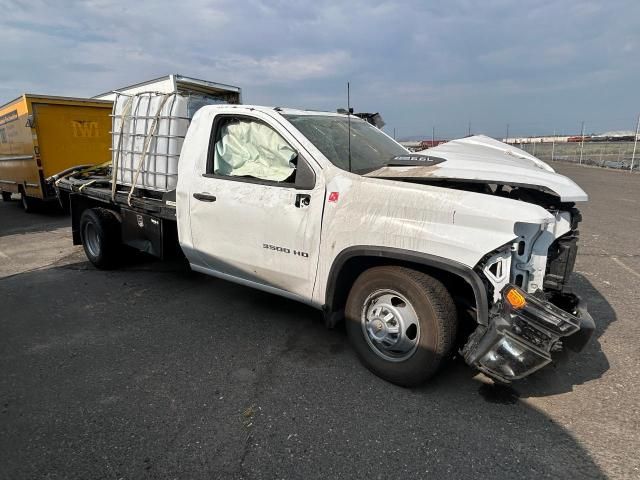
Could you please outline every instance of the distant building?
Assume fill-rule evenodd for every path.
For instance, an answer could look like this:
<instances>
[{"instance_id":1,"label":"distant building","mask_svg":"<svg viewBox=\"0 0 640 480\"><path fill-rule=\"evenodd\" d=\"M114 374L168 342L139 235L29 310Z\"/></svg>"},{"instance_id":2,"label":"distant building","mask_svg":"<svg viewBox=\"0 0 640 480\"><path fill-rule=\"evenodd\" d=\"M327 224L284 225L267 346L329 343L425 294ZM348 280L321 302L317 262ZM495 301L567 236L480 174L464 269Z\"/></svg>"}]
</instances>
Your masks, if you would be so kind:
<instances>
[{"instance_id":1,"label":"distant building","mask_svg":"<svg viewBox=\"0 0 640 480\"><path fill-rule=\"evenodd\" d=\"M610 131L595 135L591 137L592 141L635 141L635 131Z\"/></svg>"},{"instance_id":2,"label":"distant building","mask_svg":"<svg viewBox=\"0 0 640 480\"><path fill-rule=\"evenodd\" d=\"M591 141L592 137L588 135L581 136L579 135L577 136L572 136L568 138L567 142L572 143L576 143L587 142Z\"/></svg>"},{"instance_id":3,"label":"distant building","mask_svg":"<svg viewBox=\"0 0 640 480\"><path fill-rule=\"evenodd\" d=\"M425 149L434 147L447 142L447 140L424 140L420 142L420 145L421 149Z\"/></svg>"},{"instance_id":4,"label":"distant building","mask_svg":"<svg viewBox=\"0 0 640 480\"><path fill-rule=\"evenodd\" d=\"M584 137L580 135L564 136L542 136L514 137L504 138L500 141L509 144L553 143L564 143L566 142L573 143L597 141L605 141L609 142L616 141L634 141L635 137L635 132L631 131L612 131L599 134L584 135ZM640 140L640 134L637 139Z\"/></svg>"},{"instance_id":5,"label":"distant building","mask_svg":"<svg viewBox=\"0 0 640 480\"><path fill-rule=\"evenodd\" d=\"M421 150L421 142L419 141L400 141L399 143L406 148L411 151L417 151Z\"/></svg>"},{"instance_id":6,"label":"distant building","mask_svg":"<svg viewBox=\"0 0 640 480\"><path fill-rule=\"evenodd\" d=\"M557 143L563 143L568 142L571 137L567 136L533 136L529 137L515 137L503 138L501 141L508 144L520 144L543 143L551 143L555 141Z\"/></svg>"},{"instance_id":7,"label":"distant building","mask_svg":"<svg viewBox=\"0 0 640 480\"><path fill-rule=\"evenodd\" d=\"M443 143L447 143L447 140L438 139L436 140L429 140L407 141L400 141L399 143L411 151L419 151L434 147Z\"/></svg>"}]
</instances>

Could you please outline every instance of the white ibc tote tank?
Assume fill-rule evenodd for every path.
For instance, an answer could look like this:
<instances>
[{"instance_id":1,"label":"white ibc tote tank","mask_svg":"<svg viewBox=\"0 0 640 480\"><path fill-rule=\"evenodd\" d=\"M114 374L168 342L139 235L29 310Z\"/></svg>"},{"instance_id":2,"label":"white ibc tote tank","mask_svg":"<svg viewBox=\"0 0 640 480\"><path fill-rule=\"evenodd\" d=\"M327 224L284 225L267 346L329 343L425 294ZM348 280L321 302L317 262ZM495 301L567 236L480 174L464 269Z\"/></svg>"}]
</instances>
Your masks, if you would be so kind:
<instances>
[{"instance_id":1,"label":"white ibc tote tank","mask_svg":"<svg viewBox=\"0 0 640 480\"><path fill-rule=\"evenodd\" d=\"M114 101L112 127L112 160L113 174L117 184L142 189L163 192L174 190L177 184L178 161L185 136L191 120L196 111L204 105L226 103L217 98L194 94L145 92L135 94L117 93Z\"/></svg>"}]
</instances>

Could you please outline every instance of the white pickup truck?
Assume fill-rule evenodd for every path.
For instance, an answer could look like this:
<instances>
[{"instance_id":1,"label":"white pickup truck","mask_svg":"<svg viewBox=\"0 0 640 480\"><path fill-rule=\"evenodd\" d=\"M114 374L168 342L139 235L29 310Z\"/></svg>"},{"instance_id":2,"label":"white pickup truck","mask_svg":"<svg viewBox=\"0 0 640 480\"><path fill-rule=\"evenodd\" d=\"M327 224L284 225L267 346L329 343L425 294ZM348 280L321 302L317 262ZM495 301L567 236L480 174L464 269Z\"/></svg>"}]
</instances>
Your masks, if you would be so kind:
<instances>
[{"instance_id":1,"label":"white pickup truck","mask_svg":"<svg viewBox=\"0 0 640 480\"><path fill-rule=\"evenodd\" d=\"M450 354L461 352L467 363L499 381L507 382L524 377L550 363L552 353L565 347L578 351L586 344L595 326L583 303L566 285L575 261L580 215L574 204L588 199L581 187L529 154L481 135L454 141L415 155L385 134L354 115L242 105L211 105L200 108L191 121L179 154L176 189L160 193L115 185L112 168L81 172L57 181L62 196L70 195L74 243L83 245L88 258L98 269L117 266L123 244L164 258L181 250L193 270L301 301L322 310L330 327L344 320L349 339L363 364L385 380L404 386L418 385L430 377Z\"/></svg>"}]
</instances>

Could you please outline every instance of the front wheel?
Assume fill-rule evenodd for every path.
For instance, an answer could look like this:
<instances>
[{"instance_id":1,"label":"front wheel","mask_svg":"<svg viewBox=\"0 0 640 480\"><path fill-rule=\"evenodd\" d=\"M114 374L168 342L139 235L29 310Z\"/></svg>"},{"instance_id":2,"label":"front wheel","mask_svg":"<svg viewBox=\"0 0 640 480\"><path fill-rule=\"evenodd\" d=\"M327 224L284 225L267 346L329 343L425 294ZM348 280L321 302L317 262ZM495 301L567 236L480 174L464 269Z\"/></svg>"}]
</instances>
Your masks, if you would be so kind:
<instances>
[{"instance_id":1,"label":"front wheel","mask_svg":"<svg viewBox=\"0 0 640 480\"><path fill-rule=\"evenodd\" d=\"M419 385L433 375L453 346L457 327L457 317L455 305L448 291L441 282L426 274L405 267L385 266L372 268L361 274L355 282L349 294L345 311L347 334L357 354L364 365L377 375L393 383L408 387Z\"/></svg>"},{"instance_id":2,"label":"front wheel","mask_svg":"<svg viewBox=\"0 0 640 480\"><path fill-rule=\"evenodd\" d=\"M122 246L121 239L121 227L120 222L114 213L108 209L100 208L93 208L83 211L80 220L80 233L83 247L87 257L93 265L100 269L114 269L118 264Z\"/></svg>"},{"instance_id":3,"label":"front wheel","mask_svg":"<svg viewBox=\"0 0 640 480\"><path fill-rule=\"evenodd\" d=\"M2 200L5 202L10 202L12 199L12 193L10 192L2 191Z\"/></svg>"}]
</instances>

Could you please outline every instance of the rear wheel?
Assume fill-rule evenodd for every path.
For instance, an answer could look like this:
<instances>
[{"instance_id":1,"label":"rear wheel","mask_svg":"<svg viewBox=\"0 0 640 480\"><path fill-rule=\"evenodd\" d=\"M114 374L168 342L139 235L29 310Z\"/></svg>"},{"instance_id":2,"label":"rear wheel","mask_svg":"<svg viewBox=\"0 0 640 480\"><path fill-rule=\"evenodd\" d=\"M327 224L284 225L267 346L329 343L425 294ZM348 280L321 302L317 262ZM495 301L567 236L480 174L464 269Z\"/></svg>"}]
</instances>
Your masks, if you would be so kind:
<instances>
[{"instance_id":1,"label":"rear wheel","mask_svg":"<svg viewBox=\"0 0 640 480\"><path fill-rule=\"evenodd\" d=\"M84 211L81 216L80 221L80 234L84 250L87 257L93 265L100 269L112 269L117 266L122 247L120 231L121 229L120 223L114 212L103 208L92 208Z\"/></svg>"},{"instance_id":2,"label":"rear wheel","mask_svg":"<svg viewBox=\"0 0 640 480\"><path fill-rule=\"evenodd\" d=\"M9 192L2 191L2 200L5 202L10 202L12 199L12 194L13 193Z\"/></svg>"},{"instance_id":3,"label":"rear wheel","mask_svg":"<svg viewBox=\"0 0 640 480\"><path fill-rule=\"evenodd\" d=\"M441 282L423 273L403 267L386 266L369 269L358 277L349 294L345 312L348 336L357 354L366 367L379 376L393 383L403 386L417 386L433 375L453 346L457 327L456 308L450 294Z\"/></svg>"}]
</instances>

